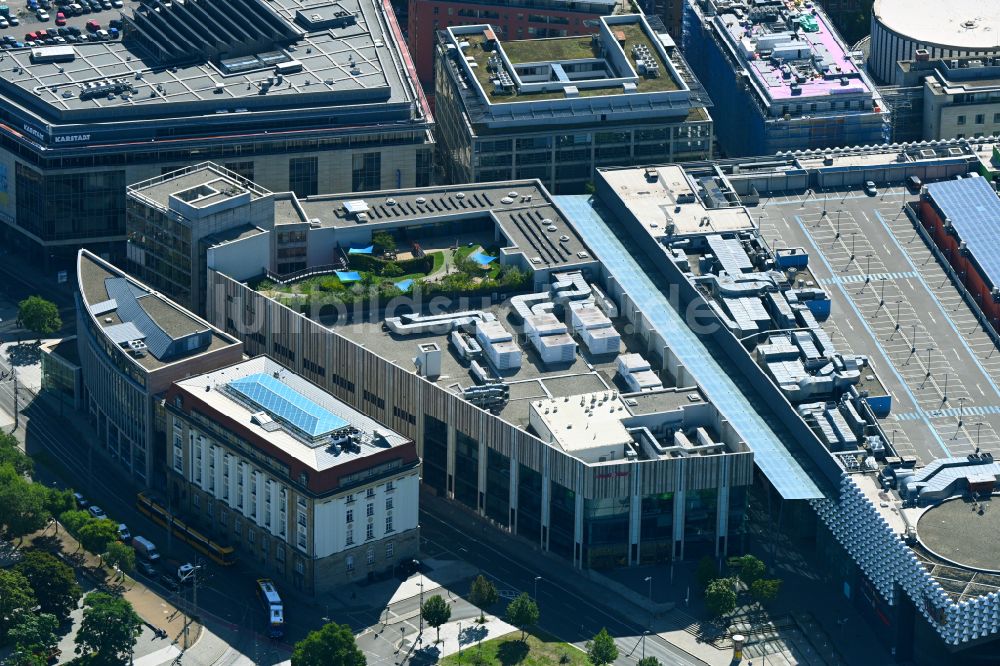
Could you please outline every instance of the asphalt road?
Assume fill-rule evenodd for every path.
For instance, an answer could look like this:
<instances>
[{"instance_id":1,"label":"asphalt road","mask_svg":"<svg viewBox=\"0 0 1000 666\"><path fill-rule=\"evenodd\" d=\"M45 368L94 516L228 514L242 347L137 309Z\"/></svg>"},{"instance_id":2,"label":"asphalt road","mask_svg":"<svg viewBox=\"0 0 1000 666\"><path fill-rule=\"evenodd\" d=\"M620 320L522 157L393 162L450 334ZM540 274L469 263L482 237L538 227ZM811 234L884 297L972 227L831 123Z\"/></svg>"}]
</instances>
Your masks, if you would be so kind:
<instances>
[{"instance_id":1,"label":"asphalt road","mask_svg":"<svg viewBox=\"0 0 1000 666\"><path fill-rule=\"evenodd\" d=\"M539 628L581 648L602 628L606 628L616 639L620 654L616 664L624 665L637 663L640 652L637 648L645 628L645 618L624 618L602 606L597 600L607 592L595 588L593 596L583 597L551 580L543 579L538 581L536 594L535 581L538 571L527 564L510 558L475 537L474 530L461 529L453 521L433 515L422 509L421 518L422 538L438 551L473 564L494 581L498 589L515 593L526 592L537 598L540 612ZM655 635L646 637L645 656L655 656L664 664L676 665L703 664L700 660Z\"/></svg>"}]
</instances>

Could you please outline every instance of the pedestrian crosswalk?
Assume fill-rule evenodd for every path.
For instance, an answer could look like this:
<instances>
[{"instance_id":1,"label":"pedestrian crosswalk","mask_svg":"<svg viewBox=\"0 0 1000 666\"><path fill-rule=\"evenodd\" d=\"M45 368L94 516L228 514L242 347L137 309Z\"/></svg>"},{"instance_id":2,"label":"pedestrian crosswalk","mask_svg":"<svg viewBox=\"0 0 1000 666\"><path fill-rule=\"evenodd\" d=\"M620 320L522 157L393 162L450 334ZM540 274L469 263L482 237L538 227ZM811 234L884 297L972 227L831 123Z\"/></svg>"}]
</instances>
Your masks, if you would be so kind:
<instances>
[{"instance_id":1,"label":"pedestrian crosswalk","mask_svg":"<svg viewBox=\"0 0 1000 666\"><path fill-rule=\"evenodd\" d=\"M884 280L894 280L911 279L917 277L917 273L912 270L907 272L875 273L870 274L849 275L818 279L819 285L830 285L860 283L865 282L866 278L871 282L876 282Z\"/></svg>"},{"instance_id":2,"label":"pedestrian crosswalk","mask_svg":"<svg viewBox=\"0 0 1000 666\"><path fill-rule=\"evenodd\" d=\"M913 412L894 413L895 418L900 421L914 421L921 420L925 418L929 419L951 417L955 418L960 417L981 416L995 414L1000 414L1000 405L991 405L979 406L974 405L958 408L951 408L932 410L921 410Z\"/></svg>"}]
</instances>

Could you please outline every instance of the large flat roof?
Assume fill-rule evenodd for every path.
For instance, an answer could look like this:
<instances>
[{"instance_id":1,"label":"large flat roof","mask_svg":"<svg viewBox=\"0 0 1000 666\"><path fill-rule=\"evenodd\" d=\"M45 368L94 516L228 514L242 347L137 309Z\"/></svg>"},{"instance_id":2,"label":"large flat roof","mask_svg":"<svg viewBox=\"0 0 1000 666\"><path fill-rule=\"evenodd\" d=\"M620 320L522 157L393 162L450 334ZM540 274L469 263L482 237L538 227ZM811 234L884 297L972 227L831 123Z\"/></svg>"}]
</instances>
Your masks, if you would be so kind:
<instances>
[{"instance_id":1,"label":"large flat roof","mask_svg":"<svg viewBox=\"0 0 1000 666\"><path fill-rule=\"evenodd\" d=\"M1000 49L996 32L1000 29L1000 7L997 3L978 0L953 0L946 3L932 2L921 2L917 11L912 0L875 0L872 11L873 16L884 25L902 36L924 45L939 45L965 51L983 50L992 52Z\"/></svg>"},{"instance_id":2,"label":"large flat roof","mask_svg":"<svg viewBox=\"0 0 1000 666\"><path fill-rule=\"evenodd\" d=\"M848 54L848 50L825 15L816 8L805 9L793 2L715 2L718 14L712 19L718 31L728 43L743 69L753 77L757 87L768 101L783 103L833 95L856 94L872 94L872 87Z\"/></svg>"},{"instance_id":3,"label":"large flat roof","mask_svg":"<svg viewBox=\"0 0 1000 666\"><path fill-rule=\"evenodd\" d=\"M785 499L816 499L824 497L823 493L771 427L750 403L733 380L731 371L724 369L683 319L633 256L592 207L589 197L585 196L556 196L555 201L570 217L581 234L596 250L600 260L634 302L643 306L643 317L663 338L709 399L728 420L753 452L755 463Z\"/></svg>"},{"instance_id":4,"label":"large flat roof","mask_svg":"<svg viewBox=\"0 0 1000 666\"><path fill-rule=\"evenodd\" d=\"M968 177L957 180L949 180L926 185L928 196L950 222L960 241L964 241L967 249L993 287L1000 286L1000 199L987 180L980 177Z\"/></svg>"},{"instance_id":5,"label":"large flat roof","mask_svg":"<svg viewBox=\"0 0 1000 666\"><path fill-rule=\"evenodd\" d=\"M336 467L408 443L408 439L365 415L267 357L260 356L237 364L176 382L175 386L191 395L204 405L239 424L242 428L314 470L320 471ZM357 446L339 444L350 434ZM312 437L304 437L300 431L308 431Z\"/></svg>"},{"instance_id":6,"label":"large flat roof","mask_svg":"<svg viewBox=\"0 0 1000 666\"><path fill-rule=\"evenodd\" d=\"M139 7L124 15L126 21L143 25L148 35L137 29L123 30L124 39L67 45L70 61L35 62L29 49L6 50L8 70L0 84L0 92L37 116L28 137L62 145L96 143L97 133L85 124L118 123L135 119L227 115L231 125L250 118L239 115L253 111L297 111L304 118L323 108L340 107L352 117L344 124L363 122L356 114L367 107L373 122L388 120L387 112L413 119L412 105L419 93L409 80L409 61L382 3L342 0L321 6L302 0L221 0L216 11L236 14L239 7L254 5L267 21L250 18L224 25L202 15L203 26L191 25L196 10L179 10L185 4L198 7L207 0L171 5L160 17ZM158 42L194 51L180 61L175 54L165 64L159 61L167 55L153 53ZM73 127L73 134L50 131L45 124L86 123ZM301 18L323 13L328 6L335 9L328 21ZM234 57L224 49L236 48L253 53Z\"/></svg>"},{"instance_id":7,"label":"large flat roof","mask_svg":"<svg viewBox=\"0 0 1000 666\"><path fill-rule=\"evenodd\" d=\"M363 202L367 209L367 224L401 226L436 223L449 219L473 218L479 216L492 216L514 248L524 253L533 268L564 267L595 262L591 250L553 204L549 194L537 181L508 181L501 183L474 184L429 188L313 196L298 201L306 219L318 219L321 226L356 228L359 222L344 207L350 202Z\"/></svg>"}]
</instances>

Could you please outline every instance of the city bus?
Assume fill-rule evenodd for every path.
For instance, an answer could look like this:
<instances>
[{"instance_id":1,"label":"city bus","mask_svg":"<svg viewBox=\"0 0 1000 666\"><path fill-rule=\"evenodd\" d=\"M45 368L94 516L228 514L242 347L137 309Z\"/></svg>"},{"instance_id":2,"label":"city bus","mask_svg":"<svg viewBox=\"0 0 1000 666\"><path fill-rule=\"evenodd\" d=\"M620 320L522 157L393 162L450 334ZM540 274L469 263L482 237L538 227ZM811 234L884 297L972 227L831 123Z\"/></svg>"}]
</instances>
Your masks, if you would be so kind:
<instances>
[{"instance_id":1,"label":"city bus","mask_svg":"<svg viewBox=\"0 0 1000 666\"><path fill-rule=\"evenodd\" d=\"M172 532L174 536L187 543L217 564L224 566L230 566L236 563L236 555L233 548L219 544L207 538L175 515L168 515L167 511L157 499L146 493L142 492L137 494L137 508L156 523L166 528L168 524L168 516L172 526Z\"/></svg>"},{"instance_id":2,"label":"city bus","mask_svg":"<svg viewBox=\"0 0 1000 666\"><path fill-rule=\"evenodd\" d=\"M265 622L268 628L268 637L273 638L281 638L284 634L284 622L282 601L271 579L257 579L257 595L263 608L265 616Z\"/></svg>"}]
</instances>

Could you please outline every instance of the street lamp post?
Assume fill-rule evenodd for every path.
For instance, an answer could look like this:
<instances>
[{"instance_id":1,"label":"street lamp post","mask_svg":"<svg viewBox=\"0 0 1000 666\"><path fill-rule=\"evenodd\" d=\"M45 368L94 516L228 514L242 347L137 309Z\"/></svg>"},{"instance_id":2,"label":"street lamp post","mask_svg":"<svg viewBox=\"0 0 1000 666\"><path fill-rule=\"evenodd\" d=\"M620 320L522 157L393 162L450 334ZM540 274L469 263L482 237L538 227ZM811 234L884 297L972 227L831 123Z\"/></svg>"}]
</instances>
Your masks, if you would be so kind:
<instances>
[{"instance_id":1,"label":"street lamp post","mask_svg":"<svg viewBox=\"0 0 1000 666\"><path fill-rule=\"evenodd\" d=\"M538 601L538 582L543 578L540 576L534 576L534 599L537 605Z\"/></svg>"},{"instance_id":2,"label":"street lamp post","mask_svg":"<svg viewBox=\"0 0 1000 666\"><path fill-rule=\"evenodd\" d=\"M645 644L646 636L650 633L648 630L644 630L642 636L642 649L641 647L642 660L646 659L645 658Z\"/></svg>"}]
</instances>

